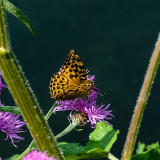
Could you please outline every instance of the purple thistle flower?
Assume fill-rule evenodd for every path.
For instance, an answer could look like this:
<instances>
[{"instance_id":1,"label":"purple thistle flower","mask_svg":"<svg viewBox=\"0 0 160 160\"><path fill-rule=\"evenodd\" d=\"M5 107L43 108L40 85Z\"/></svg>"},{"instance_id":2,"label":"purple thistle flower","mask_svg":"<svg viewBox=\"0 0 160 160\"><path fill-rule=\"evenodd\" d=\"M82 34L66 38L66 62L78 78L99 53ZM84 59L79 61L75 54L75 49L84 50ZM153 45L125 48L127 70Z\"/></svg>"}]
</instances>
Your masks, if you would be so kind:
<instances>
[{"instance_id":1,"label":"purple thistle flower","mask_svg":"<svg viewBox=\"0 0 160 160\"><path fill-rule=\"evenodd\" d=\"M3 140L8 140L6 139L10 138L12 143L16 148L17 146L16 147L15 142L19 142L20 140L24 140L24 138L19 136L18 137L18 133L24 132L24 130L23 132L21 128L24 124L25 126L25 122L18 120L19 116L19 115L14 114L6 112L0 112L0 130L6 134L8 136ZM1 104L1 100L0 102L0 106L4 106Z\"/></svg>"},{"instance_id":2,"label":"purple thistle flower","mask_svg":"<svg viewBox=\"0 0 160 160\"><path fill-rule=\"evenodd\" d=\"M2 87L7 88L7 86L3 84L1 79L2 75L1 71L0 74L0 96L1 94Z\"/></svg>"},{"instance_id":3,"label":"purple thistle flower","mask_svg":"<svg viewBox=\"0 0 160 160\"><path fill-rule=\"evenodd\" d=\"M96 127L96 123L100 121L103 121L108 124L111 125L108 121L109 120L111 120L113 116L112 114L112 110L106 110L109 108L110 104L106 105L108 106L103 105L99 106L96 103L97 95L101 93L100 92L99 89L94 86L93 87L92 92L87 98L83 99L78 99L62 101L58 101L56 102L60 105L54 109L54 113L56 113L58 111L64 111L68 110L75 111L78 113L76 114L81 114L81 116L75 116L75 113L72 114L72 111L69 118L75 122L77 121L75 120L79 120L81 122L77 122L77 125L82 125L82 118L83 116L85 121L87 115L88 119L87 117L88 120L86 121L91 123L91 127L94 128ZM87 76L87 78L88 80L93 82L95 78L95 76Z\"/></svg>"},{"instance_id":4,"label":"purple thistle flower","mask_svg":"<svg viewBox=\"0 0 160 160\"><path fill-rule=\"evenodd\" d=\"M36 150L34 150L32 151L24 157L23 156L22 160L57 160L57 159L52 157L48 157L48 155L44 152L39 152Z\"/></svg>"}]
</instances>

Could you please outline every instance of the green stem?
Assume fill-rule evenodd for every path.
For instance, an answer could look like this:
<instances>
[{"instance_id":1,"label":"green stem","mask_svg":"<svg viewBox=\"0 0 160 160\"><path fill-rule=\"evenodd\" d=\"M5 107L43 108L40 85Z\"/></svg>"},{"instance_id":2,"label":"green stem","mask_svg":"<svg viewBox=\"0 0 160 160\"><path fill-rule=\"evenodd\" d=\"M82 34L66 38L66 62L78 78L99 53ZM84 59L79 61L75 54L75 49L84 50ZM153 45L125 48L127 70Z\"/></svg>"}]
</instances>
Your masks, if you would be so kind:
<instances>
[{"instance_id":1,"label":"green stem","mask_svg":"<svg viewBox=\"0 0 160 160\"><path fill-rule=\"evenodd\" d=\"M76 126L76 124L70 124L66 129L56 136L54 137L57 139L62 137L72 131ZM28 147L16 160L21 160L25 155L31 151L31 150L36 148L36 145L34 140L32 140L32 141ZM45 117L45 118L47 121L52 114L53 114L53 110L56 106L57 105L55 102L54 104L49 111Z\"/></svg>"},{"instance_id":2,"label":"green stem","mask_svg":"<svg viewBox=\"0 0 160 160\"><path fill-rule=\"evenodd\" d=\"M72 131L76 126L76 124L75 123L71 123L67 128L57 135L56 134L55 138L58 139L62 137Z\"/></svg>"},{"instance_id":3,"label":"green stem","mask_svg":"<svg viewBox=\"0 0 160 160\"><path fill-rule=\"evenodd\" d=\"M5 51L10 49L10 44L8 38L9 40L7 32L7 28L6 23L4 10L2 0L0 0L0 51L2 55L6 53L7 52Z\"/></svg>"},{"instance_id":4,"label":"green stem","mask_svg":"<svg viewBox=\"0 0 160 160\"><path fill-rule=\"evenodd\" d=\"M20 160L32 150L36 148L36 146L35 148L36 144L34 140L32 140L32 141L28 147L21 155L16 158L16 160Z\"/></svg>"},{"instance_id":5,"label":"green stem","mask_svg":"<svg viewBox=\"0 0 160 160\"><path fill-rule=\"evenodd\" d=\"M128 133L125 144L122 156L122 160L130 160L131 158L134 147L139 129L142 119L145 107L147 103L154 80L157 72L160 61L160 35L159 35L155 48L151 57L150 61L146 74L141 90L135 108L133 115Z\"/></svg>"},{"instance_id":6,"label":"green stem","mask_svg":"<svg viewBox=\"0 0 160 160\"><path fill-rule=\"evenodd\" d=\"M32 140L32 141L28 147L21 155L16 158L16 160L20 160L27 154L32 150L36 148L36 144L34 140ZM45 117L46 122L53 113L53 109L57 106L57 103L55 102L50 109Z\"/></svg>"},{"instance_id":7,"label":"green stem","mask_svg":"<svg viewBox=\"0 0 160 160\"><path fill-rule=\"evenodd\" d=\"M56 102L52 105L52 106L48 112L45 117L45 120L48 121L48 120L53 113L54 108L58 105Z\"/></svg>"},{"instance_id":8,"label":"green stem","mask_svg":"<svg viewBox=\"0 0 160 160\"><path fill-rule=\"evenodd\" d=\"M27 154L32 150L36 148L36 145L34 140L32 140L32 141L26 150L19 156L18 157L16 160L20 160ZM61 138L62 137L70 132L76 127L75 124L70 124L66 129L56 136L54 137L57 139ZM118 160L116 159L111 159L114 160Z\"/></svg>"},{"instance_id":9,"label":"green stem","mask_svg":"<svg viewBox=\"0 0 160 160\"><path fill-rule=\"evenodd\" d=\"M6 17L4 13L3 1L1 0L0 1L0 70L1 70L4 77L6 83L17 105L20 109L24 119L29 129L34 140L35 140L38 147L40 151L45 151L47 152L49 156L53 156L58 159L63 160L64 158L59 148L51 130L48 125L48 124L44 118L42 111L41 111L38 103L29 84L24 75L20 65L19 64L13 53L12 53L9 41L6 22Z\"/></svg>"}]
</instances>

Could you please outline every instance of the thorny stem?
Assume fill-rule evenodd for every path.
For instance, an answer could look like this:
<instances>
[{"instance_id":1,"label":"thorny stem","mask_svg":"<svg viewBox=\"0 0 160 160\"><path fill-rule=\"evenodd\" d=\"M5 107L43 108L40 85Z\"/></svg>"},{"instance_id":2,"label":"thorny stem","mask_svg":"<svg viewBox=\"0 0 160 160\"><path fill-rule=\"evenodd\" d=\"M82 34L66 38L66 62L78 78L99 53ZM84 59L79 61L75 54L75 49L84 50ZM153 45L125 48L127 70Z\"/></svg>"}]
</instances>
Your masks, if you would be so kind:
<instances>
[{"instance_id":1,"label":"thorny stem","mask_svg":"<svg viewBox=\"0 0 160 160\"><path fill-rule=\"evenodd\" d=\"M16 158L16 160L20 160L27 154L32 150L36 148L36 144L34 140L32 140L32 141L25 151L20 155ZM45 120L48 121L48 120L53 113L53 110L57 105L56 101L52 106L48 112L45 117Z\"/></svg>"},{"instance_id":2,"label":"thorny stem","mask_svg":"<svg viewBox=\"0 0 160 160\"><path fill-rule=\"evenodd\" d=\"M32 150L36 148L37 148L34 140L32 140L32 141L26 150L19 156L18 155L18 159L17 157L16 160L20 160L27 154ZM61 138L62 137L72 131L76 126L74 124L70 124L69 126L56 136L54 137L57 139ZM113 160L118 160L116 159L110 159Z\"/></svg>"},{"instance_id":3,"label":"thorny stem","mask_svg":"<svg viewBox=\"0 0 160 160\"><path fill-rule=\"evenodd\" d=\"M45 120L42 112L30 86L24 75L20 65L19 64L11 49L10 44L7 27L6 18L3 5L3 0L0 0L0 68L4 77L6 83L17 105L20 109L24 119L30 131L32 136L36 142L37 145L41 152L42 151L46 151L50 157L51 156L54 155L54 157L60 159L58 160L63 160L64 158L59 148L51 130L48 125L47 121Z\"/></svg>"},{"instance_id":4,"label":"thorny stem","mask_svg":"<svg viewBox=\"0 0 160 160\"><path fill-rule=\"evenodd\" d=\"M16 160L20 160L27 154L32 150L36 148L37 148L34 140L32 140L32 141L26 150L19 156L18 155L18 159L17 157ZM72 124L74 123L70 124L69 126L56 136L54 137L57 139L62 137L72 131L76 126L76 124ZM56 107L57 103L54 103L53 105L45 117L45 120L48 120L53 113L53 109Z\"/></svg>"},{"instance_id":5,"label":"thorny stem","mask_svg":"<svg viewBox=\"0 0 160 160\"><path fill-rule=\"evenodd\" d=\"M122 156L121 160L130 160L131 158L134 147L139 129L142 118L147 101L150 94L151 88L153 84L160 61L160 34L159 34L157 42L155 48L151 57L150 61L146 74L141 90L135 108L131 122L128 134L126 140Z\"/></svg>"}]
</instances>

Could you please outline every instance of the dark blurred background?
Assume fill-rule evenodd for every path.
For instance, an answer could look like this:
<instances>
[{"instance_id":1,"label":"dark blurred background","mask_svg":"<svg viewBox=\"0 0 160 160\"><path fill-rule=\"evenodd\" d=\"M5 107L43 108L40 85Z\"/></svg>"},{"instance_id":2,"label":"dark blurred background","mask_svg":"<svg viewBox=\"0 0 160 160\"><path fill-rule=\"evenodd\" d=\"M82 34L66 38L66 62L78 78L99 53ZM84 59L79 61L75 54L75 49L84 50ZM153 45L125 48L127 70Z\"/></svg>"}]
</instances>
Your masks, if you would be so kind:
<instances>
[{"instance_id":1,"label":"dark blurred background","mask_svg":"<svg viewBox=\"0 0 160 160\"><path fill-rule=\"evenodd\" d=\"M124 0L118 1L94 0L81 0L77 1L73 0L34 0L12 1L12 2L24 12L30 20L36 32L36 39L21 22L13 16L8 13L8 22L12 47L36 95L36 96L45 115L54 102L51 98L49 92L49 84L51 76L59 70L63 63L69 50L74 49L78 52L84 63L87 69L89 69L91 75L96 74L96 79L95 84L105 96L99 98L97 103L111 104L110 109L112 110L115 117L111 122L115 129L119 129L120 133L117 140L112 149L111 153L120 158L134 108L144 77L150 57L155 45L160 29L160 1L142 0L140 1L136 0L128 1ZM138 140L147 144L160 140L160 130L158 126L160 119L159 115L160 109L160 100L159 96L160 84L159 73L158 71L144 115L138 136ZM5 158L17 153L24 151L29 144L31 140L29 133L25 127L26 132L20 135L26 138L24 142L17 143L18 149L11 144L10 140L4 141L5 135L1 134L0 142L1 146L0 157ZM50 118L49 123L55 135L62 131L69 123L67 119L69 112L59 112ZM83 145L87 144L89 134L92 130L88 124L81 132L74 131L58 141L79 142ZM12 98L7 89L3 89L1 98L4 105L14 105Z\"/></svg>"}]
</instances>

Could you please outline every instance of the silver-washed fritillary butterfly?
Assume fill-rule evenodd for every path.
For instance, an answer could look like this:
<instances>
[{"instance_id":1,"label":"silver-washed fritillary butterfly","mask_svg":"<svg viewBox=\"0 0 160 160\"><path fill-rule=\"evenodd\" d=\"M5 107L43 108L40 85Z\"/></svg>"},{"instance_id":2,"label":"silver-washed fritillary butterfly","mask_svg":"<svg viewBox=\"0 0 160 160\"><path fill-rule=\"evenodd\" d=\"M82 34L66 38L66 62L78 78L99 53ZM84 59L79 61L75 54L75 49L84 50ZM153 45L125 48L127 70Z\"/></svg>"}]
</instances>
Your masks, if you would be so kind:
<instances>
[{"instance_id":1,"label":"silver-washed fritillary butterfly","mask_svg":"<svg viewBox=\"0 0 160 160\"><path fill-rule=\"evenodd\" d=\"M93 82L87 80L87 74L83 63L78 54L73 50L71 50L67 56L66 60L59 72L54 75L51 79L50 84L50 93L52 98L56 100L71 100L77 98L84 98L89 95L91 94L91 90L93 86Z\"/></svg>"}]
</instances>

